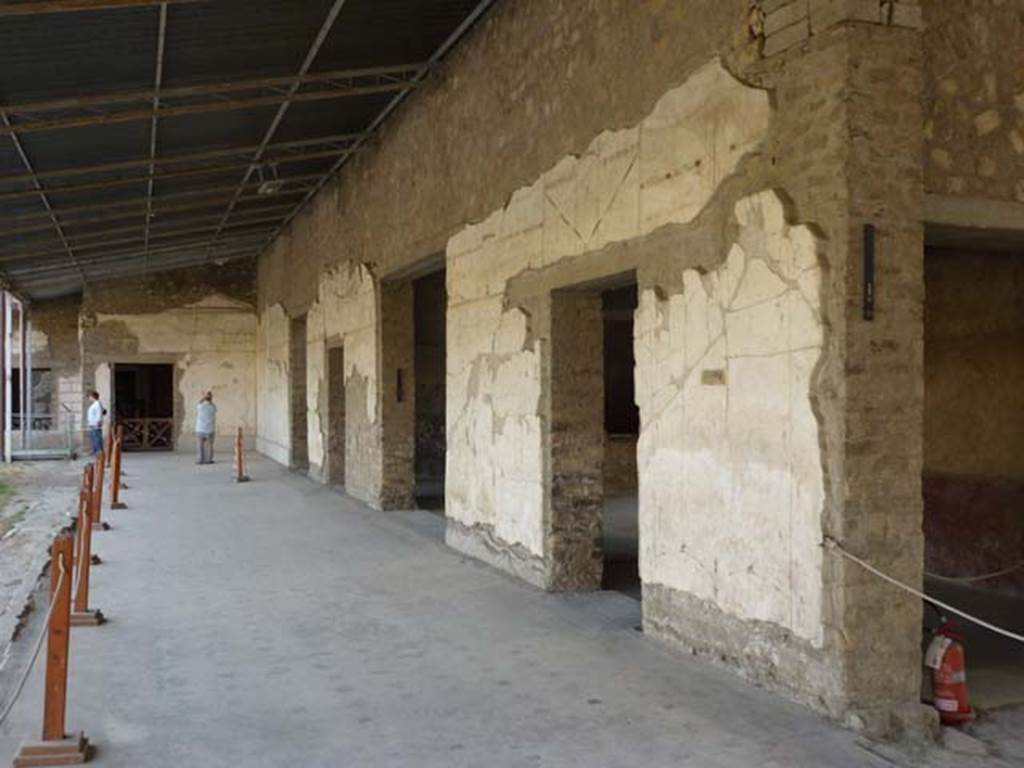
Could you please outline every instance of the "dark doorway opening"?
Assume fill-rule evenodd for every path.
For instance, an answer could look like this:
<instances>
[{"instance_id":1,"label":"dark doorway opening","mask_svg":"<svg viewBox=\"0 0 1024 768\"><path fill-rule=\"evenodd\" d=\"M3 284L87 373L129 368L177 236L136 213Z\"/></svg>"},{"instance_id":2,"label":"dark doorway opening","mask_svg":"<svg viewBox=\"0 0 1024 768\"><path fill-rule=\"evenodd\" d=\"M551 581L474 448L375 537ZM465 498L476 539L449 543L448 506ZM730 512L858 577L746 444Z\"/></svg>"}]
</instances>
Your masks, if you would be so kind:
<instances>
[{"instance_id":1,"label":"dark doorway opening","mask_svg":"<svg viewBox=\"0 0 1024 768\"><path fill-rule=\"evenodd\" d=\"M959 232L954 240L926 249L924 461L923 478L926 592L1017 634L1024 632L1024 463L1024 245L999 247L990 234ZM966 622L960 622L966 644L969 690L973 705L984 710L1024 703L1024 646ZM925 607L925 643L938 620L938 611ZM931 696L926 673L924 698Z\"/></svg>"},{"instance_id":2,"label":"dark doorway opening","mask_svg":"<svg viewBox=\"0 0 1024 768\"><path fill-rule=\"evenodd\" d=\"M291 456L290 465L292 469L305 471L309 469L307 431L306 362L307 359L306 315L290 320L289 347L290 379L289 393L290 403L290 430Z\"/></svg>"},{"instance_id":3,"label":"dark doorway opening","mask_svg":"<svg viewBox=\"0 0 1024 768\"><path fill-rule=\"evenodd\" d=\"M614 590L640 599L638 508L636 450L639 419L634 396L633 314L637 304L637 290L631 274L597 286L579 286L551 293L550 453L551 473L550 520L546 533L550 550L549 588L558 591Z\"/></svg>"},{"instance_id":4,"label":"dark doorway opening","mask_svg":"<svg viewBox=\"0 0 1024 768\"><path fill-rule=\"evenodd\" d=\"M330 486L345 486L346 434L346 402L344 346L329 347L327 354L328 405L327 481Z\"/></svg>"},{"instance_id":5,"label":"dark doorway opening","mask_svg":"<svg viewBox=\"0 0 1024 768\"><path fill-rule=\"evenodd\" d=\"M413 281L414 317L415 448L415 499L420 508L444 513L446 438L446 295L445 272L441 270Z\"/></svg>"},{"instance_id":6,"label":"dark doorway opening","mask_svg":"<svg viewBox=\"0 0 1024 768\"><path fill-rule=\"evenodd\" d=\"M174 416L174 364L123 364L119 363L114 365L113 419L116 424L124 427L125 438L124 451L142 451L173 450L176 430Z\"/></svg>"},{"instance_id":7,"label":"dark doorway opening","mask_svg":"<svg viewBox=\"0 0 1024 768\"><path fill-rule=\"evenodd\" d=\"M604 401L604 489L605 505L603 589L619 591L640 599L637 459L636 458L640 419L635 397L634 317L638 302L637 286L633 284L602 292Z\"/></svg>"}]
</instances>

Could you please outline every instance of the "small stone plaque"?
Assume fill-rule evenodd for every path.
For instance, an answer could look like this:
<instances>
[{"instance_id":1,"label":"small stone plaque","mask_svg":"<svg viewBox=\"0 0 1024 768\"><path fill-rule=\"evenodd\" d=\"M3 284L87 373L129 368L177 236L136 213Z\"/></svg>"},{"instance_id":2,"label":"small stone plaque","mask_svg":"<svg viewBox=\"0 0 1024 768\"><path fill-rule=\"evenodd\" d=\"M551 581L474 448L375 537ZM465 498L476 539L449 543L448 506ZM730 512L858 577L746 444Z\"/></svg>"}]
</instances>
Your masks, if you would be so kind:
<instances>
[{"instance_id":1,"label":"small stone plaque","mask_svg":"<svg viewBox=\"0 0 1024 768\"><path fill-rule=\"evenodd\" d=\"M726 386L726 373L724 369L704 369L701 374L701 384L709 386Z\"/></svg>"}]
</instances>

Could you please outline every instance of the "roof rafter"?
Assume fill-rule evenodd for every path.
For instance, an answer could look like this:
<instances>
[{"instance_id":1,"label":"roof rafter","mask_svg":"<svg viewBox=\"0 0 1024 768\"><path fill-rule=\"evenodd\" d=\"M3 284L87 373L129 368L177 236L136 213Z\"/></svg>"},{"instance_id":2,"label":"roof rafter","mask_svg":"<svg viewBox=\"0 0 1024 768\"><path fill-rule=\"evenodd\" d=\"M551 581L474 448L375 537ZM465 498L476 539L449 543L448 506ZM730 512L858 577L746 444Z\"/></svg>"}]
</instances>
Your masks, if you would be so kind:
<instances>
[{"instance_id":1,"label":"roof rafter","mask_svg":"<svg viewBox=\"0 0 1024 768\"><path fill-rule=\"evenodd\" d=\"M157 149L158 125L158 113L160 102L160 91L162 86L164 54L166 38L167 18L167 2L160 5L152 107L153 113L150 128L150 153L149 175L146 198L146 221L144 267L144 274L148 273L149 263L149 248L150 226L153 216L153 209L152 205L154 188L155 161Z\"/></svg>"},{"instance_id":2,"label":"roof rafter","mask_svg":"<svg viewBox=\"0 0 1024 768\"><path fill-rule=\"evenodd\" d=\"M172 4L179 4L205 2L209 0L24 0L20 2L8 2L0 2L0 17L7 16L19 16L117 9L156 5L166 2Z\"/></svg>"},{"instance_id":3,"label":"roof rafter","mask_svg":"<svg viewBox=\"0 0 1024 768\"><path fill-rule=\"evenodd\" d=\"M57 218L49 198L41 183L35 176L34 168L16 132L11 131L9 134L21 161L26 170L33 178L33 184L45 209L49 215L54 229L61 243L68 258L79 273L83 286L85 282L85 275L77 261L66 236ZM5 111L0 110L0 124L8 128L12 125Z\"/></svg>"},{"instance_id":4,"label":"roof rafter","mask_svg":"<svg viewBox=\"0 0 1024 768\"><path fill-rule=\"evenodd\" d=\"M261 249L261 253L267 250L281 233L330 179L337 174L353 154L357 152L368 137L372 136L412 91L412 87L397 93L378 115L364 133L364 137L357 141L348 152L341 154L320 180L295 207L278 229L273 232ZM414 85L418 85L497 0L479 0L478 4L454 31L438 48L413 78Z\"/></svg>"},{"instance_id":5,"label":"roof rafter","mask_svg":"<svg viewBox=\"0 0 1024 768\"><path fill-rule=\"evenodd\" d=\"M298 100L298 91L302 81L308 74L318 54L347 0L334 0L319 30L306 54L294 81L288 90L287 96L281 104L266 131L255 154L255 160L259 162L280 125L292 102ZM218 228L210 242L210 248L214 246L237 205L237 201L255 169L257 165L253 164L248 167L236 190L235 199L229 203Z\"/></svg>"},{"instance_id":6,"label":"roof rafter","mask_svg":"<svg viewBox=\"0 0 1024 768\"><path fill-rule=\"evenodd\" d=\"M65 229L94 224L121 221L134 217L145 217L144 227L147 233L155 217L183 211L215 207L233 200L233 195L223 194L219 196L203 198L189 202L168 206L155 210L148 206L137 209L117 212L107 215L68 219L64 218L65 211L61 211L58 218L60 225ZM279 191L272 197L263 194L243 195L238 201L269 201L304 193L308 190L308 185L299 189ZM3 229L0 236L20 235L51 230L52 222L48 224L35 224ZM227 191L232 192L235 187L228 187Z\"/></svg>"},{"instance_id":7,"label":"roof rafter","mask_svg":"<svg viewBox=\"0 0 1024 768\"><path fill-rule=\"evenodd\" d=\"M414 87L412 80L420 65L402 65L395 67L335 71L311 74L305 72L293 77L262 78L201 84L161 90L158 106L136 107L103 110L107 107L153 101L155 92L150 89L27 103L4 105L8 115L18 118L11 129L0 125L0 134L16 130L21 134L141 121L188 115L241 110L285 104L339 99L399 91ZM38 117L48 113L70 111L80 113L55 117ZM260 94L234 97L227 94L253 92Z\"/></svg>"},{"instance_id":8,"label":"roof rafter","mask_svg":"<svg viewBox=\"0 0 1024 768\"><path fill-rule=\"evenodd\" d=\"M129 211L140 215L147 212L147 199L145 195L124 200L111 201L59 208L57 214L62 223L69 226L78 222L74 219L66 219L67 214L93 212L109 212L125 208L139 210ZM165 193L153 198L153 203L186 200L207 197L214 194L232 192L237 186L233 184L207 187L175 193ZM272 193L276 196L296 194L298 190L292 185L301 185L301 190L305 192L312 182L318 180L322 174L316 173L278 178L281 188ZM16 226L29 224L49 217L45 212L7 217L0 217L0 224ZM262 182L256 181L245 185L248 189L261 187ZM0 230L0 237L12 233L10 229ZM163 212L154 210L149 212L153 215ZM261 198L269 198L269 195L260 195Z\"/></svg>"},{"instance_id":9,"label":"roof rafter","mask_svg":"<svg viewBox=\"0 0 1024 768\"><path fill-rule=\"evenodd\" d=\"M250 146L213 148L158 157L153 161L157 167L169 166L229 158L236 158L252 162L252 157L258 148L255 144ZM34 177L42 180L107 173L149 166L152 160L148 157L90 165L69 167L37 172ZM286 153L322 145L341 151L341 144L348 145L361 138L364 134L337 134L316 138L272 144L267 148L267 152L282 152L280 157L264 158L265 162L289 162L292 158ZM0 185L30 182L33 177L27 174L0 175ZM299 153L298 159L306 159Z\"/></svg>"}]
</instances>

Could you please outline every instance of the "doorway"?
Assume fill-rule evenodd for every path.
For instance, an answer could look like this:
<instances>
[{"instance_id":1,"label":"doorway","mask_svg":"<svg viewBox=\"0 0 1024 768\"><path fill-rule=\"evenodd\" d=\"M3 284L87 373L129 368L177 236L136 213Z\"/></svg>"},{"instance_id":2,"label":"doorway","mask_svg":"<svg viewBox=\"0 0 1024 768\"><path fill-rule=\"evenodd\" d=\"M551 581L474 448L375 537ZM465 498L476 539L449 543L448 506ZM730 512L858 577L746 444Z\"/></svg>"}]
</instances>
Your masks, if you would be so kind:
<instances>
[{"instance_id":1,"label":"doorway","mask_svg":"<svg viewBox=\"0 0 1024 768\"><path fill-rule=\"evenodd\" d=\"M415 498L418 507L443 514L445 489L446 439L446 307L447 301L445 272L441 270L413 281L414 321L414 382L415 454L414 461L415 483Z\"/></svg>"},{"instance_id":2,"label":"doorway","mask_svg":"<svg viewBox=\"0 0 1024 768\"><path fill-rule=\"evenodd\" d=\"M113 368L113 422L124 428L124 438L123 451L174 451L176 432L174 414L174 364L130 364L116 363Z\"/></svg>"},{"instance_id":3,"label":"doorway","mask_svg":"<svg viewBox=\"0 0 1024 768\"><path fill-rule=\"evenodd\" d=\"M307 431L306 362L307 357L306 324L306 315L290 320L289 333L289 362L290 374L289 391L291 424L290 433L291 455L290 465L292 469L305 471L309 469Z\"/></svg>"},{"instance_id":4,"label":"doorway","mask_svg":"<svg viewBox=\"0 0 1024 768\"><path fill-rule=\"evenodd\" d=\"M923 474L926 592L1011 631L1024 632L1024 454L1024 247L1001 247L988 236L960 233L956 242L926 249L924 464ZM988 709L1024 703L1024 647L965 621L960 623L965 638L970 696L975 707ZM925 642L938 621L938 611L925 606Z\"/></svg>"},{"instance_id":5,"label":"doorway","mask_svg":"<svg viewBox=\"0 0 1024 768\"><path fill-rule=\"evenodd\" d=\"M548 580L550 589L572 591L608 589L640 599L638 506L636 456L639 417L634 394L633 318L638 291L631 275L606 286L574 288L551 293L550 453L551 479L550 521L547 533L551 572Z\"/></svg>"},{"instance_id":6,"label":"doorway","mask_svg":"<svg viewBox=\"0 0 1024 768\"><path fill-rule=\"evenodd\" d=\"M343 487L345 483L346 437L346 402L344 346L330 347L327 352L328 406L327 475L327 483L332 486Z\"/></svg>"},{"instance_id":7,"label":"doorway","mask_svg":"<svg viewBox=\"0 0 1024 768\"><path fill-rule=\"evenodd\" d=\"M637 454L640 418L635 398L634 370L635 366L633 329L638 300L637 286L633 284L602 292L602 310L604 333L604 485L605 507L603 589L618 591L640 600Z\"/></svg>"}]
</instances>

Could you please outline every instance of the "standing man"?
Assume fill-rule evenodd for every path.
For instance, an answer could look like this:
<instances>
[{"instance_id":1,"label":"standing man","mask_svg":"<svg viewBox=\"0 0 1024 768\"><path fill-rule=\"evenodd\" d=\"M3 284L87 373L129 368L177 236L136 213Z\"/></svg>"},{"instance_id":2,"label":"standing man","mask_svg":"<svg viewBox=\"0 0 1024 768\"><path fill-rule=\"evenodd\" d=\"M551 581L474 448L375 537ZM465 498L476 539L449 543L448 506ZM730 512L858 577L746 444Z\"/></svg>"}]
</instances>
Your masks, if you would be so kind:
<instances>
[{"instance_id":1,"label":"standing man","mask_svg":"<svg viewBox=\"0 0 1024 768\"><path fill-rule=\"evenodd\" d=\"M197 464L214 464L214 442L216 426L216 415L217 409L213 402L212 392L207 392L197 406L196 429L198 448Z\"/></svg>"},{"instance_id":2,"label":"standing man","mask_svg":"<svg viewBox=\"0 0 1024 768\"><path fill-rule=\"evenodd\" d=\"M87 412L87 418L88 432L93 456L99 455L103 450L103 419L106 412L100 401L100 394L95 390L90 393L90 397L92 401Z\"/></svg>"}]
</instances>

